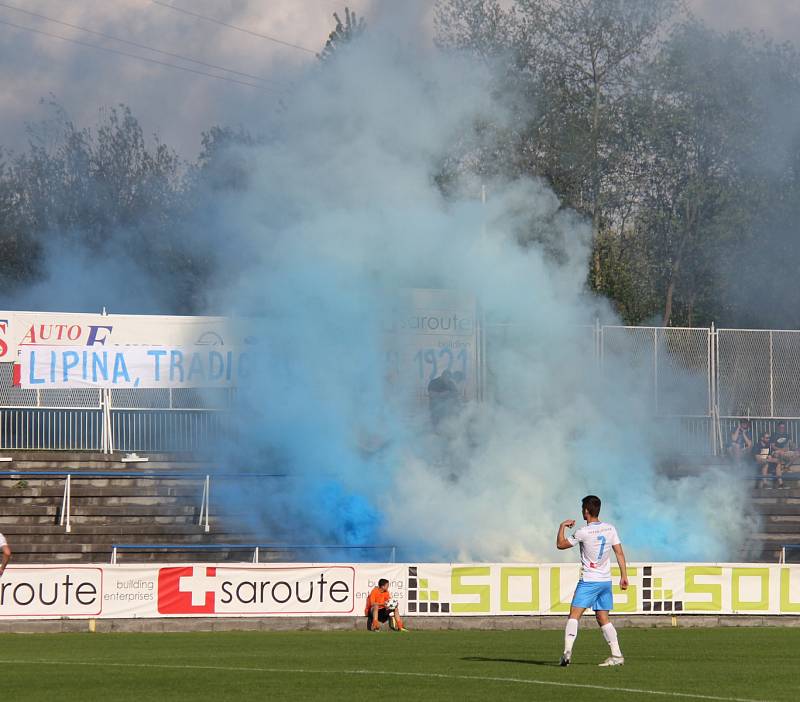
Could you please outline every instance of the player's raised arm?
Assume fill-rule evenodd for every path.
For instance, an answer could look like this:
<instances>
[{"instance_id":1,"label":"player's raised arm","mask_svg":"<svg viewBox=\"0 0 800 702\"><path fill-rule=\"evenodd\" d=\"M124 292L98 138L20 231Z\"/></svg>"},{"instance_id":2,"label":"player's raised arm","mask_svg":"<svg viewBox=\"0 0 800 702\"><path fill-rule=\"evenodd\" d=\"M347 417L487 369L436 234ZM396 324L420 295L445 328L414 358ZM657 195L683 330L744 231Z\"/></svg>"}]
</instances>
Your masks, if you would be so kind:
<instances>
[{"instance_id":1,"label":"player's raised arm","mask_svg":"<svg viewBox=\"0 0 800 702\"><path fill-rule=\"evenodd\" d=\"M612 545L620 571L620 580L619 585L621 590L626 590L628 586L627 568L625 556L621 544Z\"/></svg>"},{"instance_id":2,"label":"player's raised arm","mask_svg":"<svg viewBox=\"0 0 800 702\"><path fill-rule=\"evenodd\" d=\"M565 537L565 530L568 528L572 528L575 524L575 520L573 519L562 521L559 527L557 535L556 545L559 550L563 550L571 548L574 545Z\"/></svg>"}]
</instances>

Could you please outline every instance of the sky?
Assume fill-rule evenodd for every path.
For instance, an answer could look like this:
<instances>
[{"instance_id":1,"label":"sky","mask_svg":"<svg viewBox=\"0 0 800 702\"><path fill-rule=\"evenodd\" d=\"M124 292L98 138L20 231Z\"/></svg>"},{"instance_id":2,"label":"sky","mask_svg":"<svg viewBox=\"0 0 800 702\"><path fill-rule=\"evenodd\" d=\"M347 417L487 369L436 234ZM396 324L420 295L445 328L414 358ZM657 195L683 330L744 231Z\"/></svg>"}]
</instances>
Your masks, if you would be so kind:
<instances>
[{"instance_id":1,"label":"sky","mask_svg":"<svg viewBox=\"0 0 800 702\"><path fill-rule=\"evenodd\" d=\"M257 131L265 113L276 111L298 72L312 62L334 26L333 12L343 13L345 4L371 22L381 10L369 0L189 0L1 0L0 11L0 39L0 79L4 88L0 96L0 145L18 151L26 149L26 125L48 118L47 102L54 98L79 128L95 125L101 107L123 103L130 106L148 135L156 134L189 161L199 152L201 133L216 124L240 126ZM721 30L744 28L767 31L779 40L800 41L800 5L790 0L688 0L689 8L712 26ZM224 71L110 39L99 34L104 34L238 72ZM280 41L275 41L220 25L224 22ZM212 19L216 22L168 8L165 3ZM151 62L113 53L107 49L147 57ZM102 47L106 50L68 42L52 35ZM94 34L48 20L43 17L92 30ZM211 78L191 71L210 72L227 80ZM164 65L168 63L191 69L187 71Z\"/></svg>"},{"instance_id":2,"label":"sky","mask_svg":"<svg viewBox=\"0 0 800 702\"><path fill-rule=\"evenodd\" d=\"M79 127L94 125L100 107L122 103L130 106L148 134L158 133L162 140L190 159L199 149L201 132L216 124L256 127L264 113L273 111L292 84L293 76L314 60L335 24L332 14L338 11L344 19L344 3L339 0L276 0L268 3L251 0L188 0L171 3L185 10L279 40L259 37L146 0L10 0L0 5L0 21L48 33L39 34L0 23L0 78L4 86L0 102L0 143L17 150L25 148L27 123L47 118L48 111L41 101L55 98ZM97 32L239 72L223 71L103 37ZM54 35L152 59L148 62L47 36ZM8 8L13 7L94 31L95 35ZM221 76L227 80L216 79L163 65L167 63Z\"/></svg>"}]
</instances>

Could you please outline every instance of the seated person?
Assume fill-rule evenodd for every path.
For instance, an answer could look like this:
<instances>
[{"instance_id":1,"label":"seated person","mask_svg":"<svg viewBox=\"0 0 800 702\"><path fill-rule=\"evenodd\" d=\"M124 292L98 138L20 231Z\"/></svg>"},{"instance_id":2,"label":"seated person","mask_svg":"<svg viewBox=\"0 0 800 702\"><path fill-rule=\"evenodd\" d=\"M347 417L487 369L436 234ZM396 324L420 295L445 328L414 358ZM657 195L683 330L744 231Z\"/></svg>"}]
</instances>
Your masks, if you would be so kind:
<instances>
[{"instance_id":1,"label":"seated person","mask_svg":"<svg viewBox=\"0 0 800 702\"><path fill-rule=\"evenodd\" d=\"M381 623L389 622L390 628L396 631L406 631L399 613L399 608L389 609L386 604L392 599L388 587L389 581L384 578L379 579L377 587L374 587L370 593L366 602L365 613L368 619L368 626L371 631L379 631Z\"/></svg>"},{"instance_id":2,"label":"seated person","mask_svg":"<svg viewBox=\"0 0 800 702\"><path fill-rule=\"evenodd\" d=\"M776 478L778 478L778 487L784 487L783 482L780 475L790 467L798 457L798 453L795 449L795 446L786 430L786 423L782 421L777 424L776 431L771 436L771 455L778 460L779 464L776 468Z\"/></svg>"},{"instance_id":3,"label":"seated person","mask_svg":"<svg viewBox=\"0 0 800 702\"><path fill-rule=\"evenodd\" d=\"M729 456L737 463L742 463L745 459L751 455L753 444L750 425L749 421L745 419L740 419L736 427L731 433L730 438L730 442L727 447Z\"/></svg>"},{"instance_id":4,"label":"seated person","mask_svg":"<svg viewBox=\"0 0 800 702\"><path fill-rule=\"evenodd\" d=\"M771 439L769 432L762 432L758 440L752 449L753 458L757 465L760 469L762 477L758 485L759 488L765 488L769 487L767 478L769 474L769 470L770 466L774 466L775 474L776 478L779 482L779 488L782 484L782 471L780 463L778 459L771 455L772 448Z\"/></svg>"}]
</instances>

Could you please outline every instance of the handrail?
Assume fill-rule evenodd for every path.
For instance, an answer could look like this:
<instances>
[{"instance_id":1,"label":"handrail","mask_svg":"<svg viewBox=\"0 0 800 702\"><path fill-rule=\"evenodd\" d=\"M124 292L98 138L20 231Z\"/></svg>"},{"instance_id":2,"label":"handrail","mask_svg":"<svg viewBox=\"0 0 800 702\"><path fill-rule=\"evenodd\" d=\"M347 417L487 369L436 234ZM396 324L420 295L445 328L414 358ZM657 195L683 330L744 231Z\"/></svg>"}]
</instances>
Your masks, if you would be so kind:
<instances>
[{"instance_id":1,"label":"handrail","mask_svg":"<svg viewBox=\"0 0 800 702\"><path fill-rule=\"evenodd\" d=\"M198 521L202 526L205 519L204 530L207 534L210 530L209 521L209 507L210 485L210 476L207 474L204 481L199 518Z\"/></svg>"},{"instance_id":2,"label":"handrail","mask_svg":"<svg viewBox=\"0 0 800 702\"><path fill-rule=\"evenodd\" d=\"M117 564L118 550L139 551L166 550L184 551L205 550L254 550L253 563L258 563L260 549L302 550L317 549L342 550L366 550L389 549L391 554L390 562L394 564L396 557L396 545L362 545L308 544L221 543L217 544L112 544L111 564Z\"/></svg>"},{"instance_id":3,"label":"handrail","mask_svg":"<svg viewBox=\"0 0 800 702\"><path fill-rule=\"evenodd\" d=\"M59 525L65 527L65 533L71 533L71 486L72 478L112 478L135 479L143 478L150 479L171 479L178 478L189 479L194 478L203 480L203 489L198 519L198 523L206 533L210 532L209 512L210 504L210 474L194 472L133 472L79 471L75 472L59 471L0 471L0 477L41 476L56 476L65 478L65 482L60 514ZM258 477L286 477L278 474L262 474ZM222 474L231 477L236 477L232 474ZM246 474L254 477L254 474Z\"/></svg>"},{"instance_id":4,"label":"handrail","mask_svg":"<svg viewBox=\"0 0 800 702\"><path fill-rule=\"evenodd\" d=\"M60 518L59 526L65 526L65 532L70 534L71 530L70 516L71 508L71 475L67 474L66 478Z\"/></svg>"},{"instance_id":5,"label":"handrail","mask_svg":"<svg viewBox=\"0 0 800 702\"><path fill-rule=\"evenodd\" d=\"M0 471L0 478L7 477L34 476L56 476L65 478L65 483L59 525L64 526L66 534L71 532L71 483L73 477L78 478L141 479L203 479L203 489L198 519L198 523L206 533L210 532L209 514L210 510L210 474L201 472L166 472L98 471L29 471ZM226 477L239 479L243 477L257 478L274 477L288 477L284 474L220 473L215 475L216 479Z\"/></svg>"}]
</instances>

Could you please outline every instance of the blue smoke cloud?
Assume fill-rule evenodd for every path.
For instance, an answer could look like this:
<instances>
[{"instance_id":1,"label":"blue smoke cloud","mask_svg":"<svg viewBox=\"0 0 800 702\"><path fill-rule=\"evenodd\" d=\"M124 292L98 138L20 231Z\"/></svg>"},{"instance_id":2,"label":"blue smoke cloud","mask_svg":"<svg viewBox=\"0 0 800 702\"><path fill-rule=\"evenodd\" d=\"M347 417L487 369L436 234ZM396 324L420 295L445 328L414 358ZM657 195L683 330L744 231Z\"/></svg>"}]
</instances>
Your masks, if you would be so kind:
<instances>
[{"instance_id":1,"label":"blue smoke cloud","mask_svg":"<svg viewBox=\"0 0 800 702\"><path fill-rule=\"evenodd\" d=\"M220 202L210 201L214 221L225 223L218 256L241 272L235 283L215 292L235 315L252 320L266 353L265 366L242 395L241 435L230 464L262 455L264 467L279 467L291 476L247 508L255 528L292 542L397 543L405 559L563 559L552 546L559 520L580 517L580 499L591 492L604 498L603 517L617 523L631 559L723 559L735 553L741 533L717 522L717 511L744 505L744 488L727 481L723 498L717 473L672 481L657 470L659 426L649 420L652 408L628 351L606 356L601 374L593 357L591 326L596 315L614 319L603 302L586 297L584 286L590 239L587 223L561 208L555 195L538 180L486 181L488 201L479 202L480 184L464 170L456 197L444 198L433 180L443 155L478 119L501 126L507 118L502 106L492 103L483 69L451 57L419 53L381 24L332 63L310 72L287 104L281 120L267 125L267 143L239 154L249 165L249 187ZM425 403L408 404L397 387L387 384L382 323L398 301L398 290L440 287L478 298L486 326L489 382L485 401L468 404L442 435L429 430ZM534 227L562 252L558 264L538 245L520 245L519 234ZM693 387L692 378L675 369L674 388ZM238 506L252 500L252 491L231 497Z\"/></svg>"},{"instance_id":2,"label":"blue smoke cloud","mask_svg":"<svg viewBox=\"0 0 800 702\"><path fill-rule=\"evenodd\" d=\"M717 472L672 481L660 475L657 465L661 427L649 420L652 408L628 349L606 357L601 373L592 354L592 325L597 314L608 321L614 316L602 301L587 296L584 286L589 249L589 226L561 206L546 184L533 180L486 181L488 200L480 204L480 183L463 168L453 196L445 199L433 179L447 149L476 137L469 127L479 121L502 127L508 115L492 100L484 70L464 60L421 51L393 33L390 21L373 26L365 38L301 80L278 121L266 125L267 142L239 153L248 165L249 187L209 204L213 221L226 223L217 254L235 270L234 284L213 292L235 316L250 320L265 352L264 366L241 395L240 434L228 462L288 473L284 482L228 496L234 505L246 505L254 529L297 543L395 543L405 559L562 559L552 546L558 521L579 515L580 498L592 492L604 498L604 518L616 522L633 559L724 559L734 553L742 534L717 522L717 511L744 505L744 487L727 481L723 496ZM443 434L430 431L425 403L409 403L401 387L386 382L384 322L405 288L440 288L475 296L480 301L487 339L487 398L467 405ZM545 231L550 246L560 250L558 262L538 244L520 244L521 231ZM695 380L675 369L673 388L693 388Z\"/></svg>"},{"instance_id":3,"label":"blue smoke cloud","mask_svg":"<svg viewBox=\"0 0 800 702\"><path fill-rule=\"evenodd\" d=\"M305 544L397 544L404 559L552 560L573 557L554 551L555 526L564 518L579 518L580 499L591 492L604 498L603 518L617 524L630 559L723 560L735 555L749 526L744 520L722 524L718 513L737 513L745 503L745 483L711 470L699 476L670 480L657 470L664 429L651 419L652 405L632 350L624 344L599 367L592 351L594 318L615 319L603 301L587 296L585 285L590 235L588 224L562 207L553 192L540 180L479 178L473 171L486 144L472 127L480 123L488 134L513 122L491 90L485 67L432 51L418 23L423 3L376 2L374 20L365 36L328 63L310 68L274 116L265 116L261 144L232 146L214 167L238 169L234 188L210 190L180 235L216 262L217 280L206 293L214 309L238 319L259 350L259 365L238 393L231 442L217 448L226 467L253 476L216 482L212 501L241 520L241 528L259 541ZM437 432L431 430L425 397L413 400L404 378L388 379L386 323L403 303L402 291L424 288L448 290L479 301L486 342L486 397L467 404ZM52 280L30 292L33 307L52 308L54 299L74 301L73 308L151 311L160 299L125 259L107 267L63 260L51 250L52 269L59 260L92 284L71 286L71 276ZM463 155L445 198L436 182L444 160L456 150ZM699 381L675 368L669 394L690 398ZM319 550L312 558L376 558L375 553ZM546 246L528 240L537 231Z\"/></svg>"}]
</instances>

